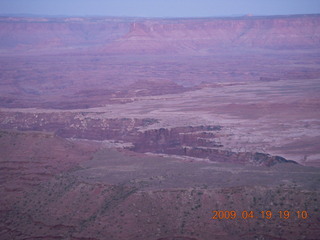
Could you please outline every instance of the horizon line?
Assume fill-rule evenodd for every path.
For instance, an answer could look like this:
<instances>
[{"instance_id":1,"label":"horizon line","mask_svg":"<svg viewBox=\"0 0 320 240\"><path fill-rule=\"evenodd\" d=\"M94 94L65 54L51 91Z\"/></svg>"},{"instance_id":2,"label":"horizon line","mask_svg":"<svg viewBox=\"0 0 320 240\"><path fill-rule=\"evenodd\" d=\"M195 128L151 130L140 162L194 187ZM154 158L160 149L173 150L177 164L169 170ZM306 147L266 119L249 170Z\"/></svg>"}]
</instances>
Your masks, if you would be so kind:
<instances>
[{"instance_id":1,"label":"horizon line","mask_svg":"<svg viewBox=\"0 0 320 240\"><path fill-rule=\"evenodd\" d=\"M24 13L20 13L18 14L0 14L0 17L11 17L26 18L30 17L39 18L129 18L152 19L193 19L216 18L238 18L245 17L249 18L262 17L284 17L301 16L305 16L320 15L320 13L304 13L290 14L258 15L247 13L249 14L237 14L227 15L205 16L193 16L179 17L165 16L161 17L157 16L152 17L142 16L128 16L124 15L122 16L113 15L115 16L109 15L76 15L54 14L34 14Z\"/></svg>"}]
</instances>

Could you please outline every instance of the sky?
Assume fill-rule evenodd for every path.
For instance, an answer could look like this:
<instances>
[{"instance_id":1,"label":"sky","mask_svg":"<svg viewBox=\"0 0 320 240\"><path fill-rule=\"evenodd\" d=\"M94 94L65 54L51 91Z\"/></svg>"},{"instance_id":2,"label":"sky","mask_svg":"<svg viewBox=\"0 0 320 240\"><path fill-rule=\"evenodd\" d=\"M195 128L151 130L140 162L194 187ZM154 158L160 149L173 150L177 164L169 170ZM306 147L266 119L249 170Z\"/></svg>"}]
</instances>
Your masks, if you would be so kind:
<instances>
[{"instance_id":1,"label":"sky","mask_svg":"<svg viewBox=\"0 0 320 240\"><path fill-rule=\"evenodd\" d=\"M146 17L204 17L227 16L251 14L254 15L278 15L301 14L309 14L320 13L320 0L0 0L0 15L21 14L52 15L85 16L123 16Z\"/></svg>"}]
</instances>

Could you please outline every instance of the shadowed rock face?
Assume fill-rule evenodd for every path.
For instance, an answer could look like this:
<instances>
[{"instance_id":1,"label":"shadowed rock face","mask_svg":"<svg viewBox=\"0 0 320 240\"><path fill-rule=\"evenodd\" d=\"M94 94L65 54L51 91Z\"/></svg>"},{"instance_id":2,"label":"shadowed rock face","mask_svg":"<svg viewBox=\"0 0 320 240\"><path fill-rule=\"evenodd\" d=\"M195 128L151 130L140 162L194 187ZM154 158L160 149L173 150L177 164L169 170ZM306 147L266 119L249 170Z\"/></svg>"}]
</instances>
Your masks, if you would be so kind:
<instances>
[{"instance_id":1,"label":"shadowed rock face","mask_svg":"<svg viewBox=\"0 0 320 240\"><path fill-rule=\"evenodd\" d=\"M272 166L278 163L290 162L284 158L263 153L247 152L235 152L222 149L223 146L217 138L222 127L220 126L190 126L182 127L153 129L142 131L138 128L150 126L158 121L155 119L130 119L126 118L120 119L94 119L84 113L37 114L11 113L12 114L4 113L0 115L0 128L15 129L27 131L50 131L62 137L96 140L116 140L130 143L134 146L128 148L134 151L144 153L149 152L153 153L168 154L201 158L216 162L223 162L264 166Z\"/></svg>"}]
</instances>

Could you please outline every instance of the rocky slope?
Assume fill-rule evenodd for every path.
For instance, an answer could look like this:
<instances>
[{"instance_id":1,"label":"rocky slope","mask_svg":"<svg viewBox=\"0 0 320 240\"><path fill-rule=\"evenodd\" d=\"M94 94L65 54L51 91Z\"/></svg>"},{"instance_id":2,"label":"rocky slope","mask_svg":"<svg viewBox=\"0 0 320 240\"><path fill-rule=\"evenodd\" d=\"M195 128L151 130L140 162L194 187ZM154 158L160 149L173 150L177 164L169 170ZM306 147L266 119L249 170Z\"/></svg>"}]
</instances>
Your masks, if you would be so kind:
<instances>
[{"instance_id":1,"label":"rocky slope","mask_svg":"<svg viewBox=\"0 0 320 240\"><path fill-rule=\"evenodd\" d=\"M82 161L90 159L98 147L91 144L77 143L72 143L51 133L31 132L25 133L13 131L0 131L0 169L1 181L0 215L11 209L14 203L24 196L25 193L42 182L46 182L54 176L58 174L69 170L75 167Z\"/></svg>"},{"instance_id":2,"label":"rocky slope","mask_svg":"<svg viewBox=\"0 0 320 240\"><path fill-rule=\"evenodd\" d=\"M162 157L155 157L124 151L119 151L97 147L89 142L70 142L50 134L35 132L23 132L1 131L0 142L5 148L0 148L1 179L0 183L1 203L0 239L67 239L80 240L93 239L166 240L171 239L196 240L227 239L234 240L243 239L248 240L257 238L273 240L280 239L315 239L320 233L317 203L319 199L318 170L291 164L278 165L270 168L235 166ZM237 211L237 219L212 219L215 211ZM254 211L254 217L242 218L242 211ZM280 217L279 212L288 210L292 216L287 219ZM270 219L263 218L261 211L272 211L273 215ZM305 220L298 216L296 211L307 211L308 215Z\"/></svg>"}]
</instances>

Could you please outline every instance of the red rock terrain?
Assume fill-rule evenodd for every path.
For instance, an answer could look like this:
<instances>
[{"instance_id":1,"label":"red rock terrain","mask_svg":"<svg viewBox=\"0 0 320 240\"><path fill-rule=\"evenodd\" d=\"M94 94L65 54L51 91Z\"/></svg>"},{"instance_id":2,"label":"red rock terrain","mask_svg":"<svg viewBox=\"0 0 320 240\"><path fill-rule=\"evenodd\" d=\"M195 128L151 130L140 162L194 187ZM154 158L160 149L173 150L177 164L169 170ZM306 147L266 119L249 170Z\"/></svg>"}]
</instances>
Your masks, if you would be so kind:
<instances>
[{"instance_id":1,"label":"red rock terrain","mask_svg":"<svg viewBox=\"0 0 320 240\"><path fill-rule=\"evenodd\" d=\"M150 19L92 18L0 18L0 69L1 75L0 104L4 107L33 107L73 109L101 106L107 103L126 103L132 101L131 97L175 93L188 91L190 86L221 81L241 81L271 79L313 79L320 75L318 66L320 41L319 15L301 16L188 19Z\"/></svg>"},{"instance_id":2,"label":"red rock terrain","mask_svg":"<svg viewBox=\"0 0 320 240\"><path fill-rule=\"evenodd\" d=\"M320 67L320 15L298 15L290 16L187 19L89 18L0 18L0 140L0 239L62 239L85 240L91 239L170 240L252 239L284 240L289 239L317 239L320 234L319 206L320 126ZM211 219L215 211L237 211L237 219ZM242 219L242 211L254 211L255 218ZM261 211L272 211L272 219L263 218ZM280 216L280 211L290 211L290 218L286 219ZM307 211L308 215L304 220L297 212Z\"/></svg>"},{"instance_id":3,"label":"red rock terrain","mask_svg":"<svg viewBox=\"0 0 320 240\"><path fill-rule=\"evenodd\" d=\"M99 149L90 142L67 141L53 135L36 132L23 132L1 131L1 147L1 185L2 197L0 235L2 239L169 239L251 239L257 237L269 239L312 239L319 235L318 205L319 193L316 189L319 170L286 163L272 168L256 168L217 164L217 165L197 160L174 159L166 157L155 157L108 149ZM239 215L237 219L212 219L212 210L236 210ZM245 219L241 218L241 211L255 211L256 218ZM286 209L291 212L291 219L281 219L277 213ZM259 211L271 210L274 214L272 219L263 219ZM309 213L308 219L299 219L295 212L304 210Z\"/></svg>"},{"instance_id":4,"label":"red rock terrain","mask_svg":"<svg viewBox=\"0 0 320 240\"><path fill-rule=\"evenodd\" d=\"M121 53L125 54L132 53L186 53L233 47L240 48L255 48L290 49L319 48L319 15L298 16L258 17L224 18L184 19L135 19L113 18L62 18L58 19L20 18L1 18L1 40L0 44L3 50L26 51L35 54L39 51L52 51L53 49L65 51L75 51L71 48L78 48L97 47L103 49L104 53Z\"/></svg>"},{"instance_id":5,"label":"red rock terrain","mask_svg":"<svg viewBox=\"0 0 320 240\"><path fill-rule=\"evenodd\" d=\"M52 131L56 134L66 138L71 138L97 140L115 140L123 142L128 142L133 145L130 149L137 152L143 152L162 153L202 158L206 158L215 162L223 162L270 166L278 163L289 162L285 159L278 156L272 156L263 153L231 152L219 148L224 147L218 143L216 135L218 135L221 128L220 126L200 126L178 127L170 129L163 128L147 130L143 132L139 131L139 128L154 124L158 121L154 119L93 119L85 113L75 114L70 113L50 114L39 114L5 113L0 115L0 124L1 128L9 129L47 131Z\"/></svg>"}]
</instances>

